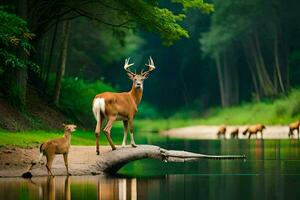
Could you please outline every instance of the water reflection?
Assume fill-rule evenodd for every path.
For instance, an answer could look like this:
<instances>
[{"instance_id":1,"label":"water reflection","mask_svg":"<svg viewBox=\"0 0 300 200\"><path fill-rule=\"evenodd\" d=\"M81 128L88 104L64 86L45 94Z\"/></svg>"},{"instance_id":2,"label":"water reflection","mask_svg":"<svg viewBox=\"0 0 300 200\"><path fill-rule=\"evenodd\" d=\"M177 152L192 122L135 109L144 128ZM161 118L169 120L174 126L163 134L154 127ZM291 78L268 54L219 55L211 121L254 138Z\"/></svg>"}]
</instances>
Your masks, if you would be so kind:
<instances>
[{"instance_id":1,"label":"water reflection","mask_svg":"<svg viewBox=\"0 0 300 200\"><path fill-rule=\"evenodd\" d=\"M43 199L55 199L59 200L64 199L95 199L99 200L114 199L129 199L133 200L140 199L232 199L299 199L300 195L300 191L298 188L300 184L300 144L299 140L246 140L241 141L237 140L224 140L220 141L186 141L170 142L160 145L171 149L184 149L189 151L200 152L211 154L245 154L249 157L246 162L235 160L223 160L225 161L214 160L191 163L163 163L158 161L146 160L135 162L126 166L119 172L127 177L85 176L77 177L73 176L69 177L34 177L31 181L19 178L0 178L0 199L10 200L11 199L30 199L34 200ZM128 177L131 173L132 177Z\"/></svg>"},{"instance_id":2,"label":"water reflection","mask_svg":"<svg viewBox=\"0 0 300 200\"><path fill-rule=\"evenodd\" d=\"M84 176L82 177L39 177L28 180L16 178L10 178L0 179L0 199L10 200L11 199L37 199L52 200L89 199L99 199L97 200L115 199L126 200L124 199L137 200L137 178L111 178L103 176Z\"/></svg>"}]
</instances>

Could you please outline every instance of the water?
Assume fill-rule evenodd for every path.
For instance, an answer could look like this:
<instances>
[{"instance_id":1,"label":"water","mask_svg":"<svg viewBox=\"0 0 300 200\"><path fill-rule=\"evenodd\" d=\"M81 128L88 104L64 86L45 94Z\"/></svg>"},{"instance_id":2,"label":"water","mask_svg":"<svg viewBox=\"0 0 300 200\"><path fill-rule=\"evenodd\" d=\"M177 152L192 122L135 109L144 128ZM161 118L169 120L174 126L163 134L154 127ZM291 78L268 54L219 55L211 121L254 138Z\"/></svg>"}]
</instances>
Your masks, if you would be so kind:
<instances>
[{"instance_id":1,"label":"water","mask_svg":"<svg viewBox=\"0 0 300 200\"><path fill-rule=\"evenodd\" d=\"M148 140L147 143L154 143L168 149L181 149L196 152L210 154L245 154L248 158L246 162L238 160L204 160L193 163L163 163L159 161L148 160L136 161L122 168L117 177L96 176L62 177L48 178L50 177L36 177L31 181L19 178L5 178L0 179L0 199L6 200L15 199L91 199L191 199L270 199L300 199L300 140L224 140L220 141L216 140L205 141L183 140L173 140L165 139L157 141Z\"/></svg>"}]
</instances>

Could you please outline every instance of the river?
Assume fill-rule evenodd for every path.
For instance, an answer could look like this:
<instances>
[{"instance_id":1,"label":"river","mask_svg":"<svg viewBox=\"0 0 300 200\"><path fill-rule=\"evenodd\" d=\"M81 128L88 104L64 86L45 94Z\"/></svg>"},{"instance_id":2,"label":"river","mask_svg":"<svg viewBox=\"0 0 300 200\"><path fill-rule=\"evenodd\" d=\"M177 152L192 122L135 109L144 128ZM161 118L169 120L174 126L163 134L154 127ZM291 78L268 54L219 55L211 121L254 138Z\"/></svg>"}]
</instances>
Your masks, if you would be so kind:
<instances>
[{"instance_id":1,"label":"river","mask_svg":"<svg viewBox=\"0 0 300 200\"><path fill-rule=\"evenodd\" d=\"M70 177L58 176L54 178L48 177L35 177L30 180L19 178L0 178L0 199L6 200L17 199L58 199L70 199L74 200L79 199L132 199L220 199L224 200L247 199L300 199L300 141L295 139L293 140L216 140L191 140L169 139L165 138L162 140L152 140L142 141L152 144L158 145L165 148L183 150L207 154L244 154L248 157L246 161L236 160L204 160L193 163L164 163L153 160L142 160L131 163L122 168L115 177L101 176L72 176Z\"/></svg>"}]
</instances>

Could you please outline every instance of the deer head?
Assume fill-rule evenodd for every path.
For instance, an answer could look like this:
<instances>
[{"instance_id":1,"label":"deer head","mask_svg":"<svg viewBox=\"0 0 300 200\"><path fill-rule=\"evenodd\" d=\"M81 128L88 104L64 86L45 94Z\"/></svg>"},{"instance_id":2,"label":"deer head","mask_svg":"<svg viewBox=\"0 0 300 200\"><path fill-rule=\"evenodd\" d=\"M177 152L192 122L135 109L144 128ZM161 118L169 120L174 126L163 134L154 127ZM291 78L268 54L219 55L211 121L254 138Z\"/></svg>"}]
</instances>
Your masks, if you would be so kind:
<instances>
[{"instance_id":1,"label":"deer head","mask_svg":"<svg viewBox=\"0 0 300 200\"><path fill-rule=\"evenodd\" d=\"M133 73L133 72L129 70L130 65L131 66L135 64L133 63L129 64L129 62L130 58L126 59L125 60L124 69L126 70L127 74L129 77L133 82L134 87L137 89L143 89L143 83L145 79L147 79L151 71L153 71L155 68L154 63L150 55L150 58L148 60L148 64L144 64L147 66L148 66L148 70L144 72L143 73L143 69L140 74Z\"/></svg>"}]
</instances>

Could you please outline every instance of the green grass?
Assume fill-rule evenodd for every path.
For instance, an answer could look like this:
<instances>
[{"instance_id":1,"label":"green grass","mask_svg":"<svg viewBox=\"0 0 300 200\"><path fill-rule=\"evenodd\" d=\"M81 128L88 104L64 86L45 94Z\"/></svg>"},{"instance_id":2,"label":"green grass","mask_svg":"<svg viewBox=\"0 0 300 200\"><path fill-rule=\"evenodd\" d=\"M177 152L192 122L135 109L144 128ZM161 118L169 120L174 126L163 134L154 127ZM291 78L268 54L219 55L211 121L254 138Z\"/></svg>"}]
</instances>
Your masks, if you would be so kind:
<instances>
[{"instance_id":1,"label":"green grass","mask_svg":"<svg viewBox=\"0 0 300 200\"><path fill-rule=\"evenodd\" d=\"M273 100L268 100L257 102L244 103L238 106L227 108L213 108L209 110L204 114L202 114L202 117L192 118L186 117L190 111L188 110L184 112L177 113L175 116L168 119L148 120L136 120L135 123L140 130L148 131L152 132L156 132L173 128L189 126L196 125L218 125L222 124L233 125L237 125L250 124L261 123L269 125L286 125L292 122L300 119L300 89L293 89L288 96L283 96L277 99ZM181 116L181 118L177 117Z\"/></svg>"},{"instance_id":2,"label":"green grass","mask_svg":"<svg viewBox=\"0 0 300 200\"><path fill-rule=\"evenodd\" d=\"M48 140L55 138L62 137L63 135L63 131L59 132L51 132L40 130L33 131L13 132L8 132L0 129L0 146L6 146L29 147L35 147ZM77 130L72 136L71 141L72 145L95 145L95 136L94 132L90 131ZM113 134L112 137L113 141L119 143L122 139L123 135L120 125L118 125L112 129ZM100 140L100 144L105 145L109 145L103 133Z\"/></svg>"},{"instance_id":3,"label":"green grass","mask_svg":"<svg viewBox=\"0 0 300 200\"><path fill-rule=\"evenodd\" d=\"M293 89L288 96L279 98L272 101L267 101L247 103L242 104L242 105L229 108L214 108L207 112L205 117L179 119L175 118L150 120L140 119L136 119L134 122L135 133L137 141L141 143L150 143L155 140L160 139L157 132L173 128L197 125L218 125L222 124L235 125L250 124L261 123L269 125L276 124L286 125L293 121L300 119L300 89ZM62 136L63 132L29 131L13 133L0 130L0 146L5 146L10 145L23 147L36 146L45 141L54 138ZM72 145L95 145L95 136L92 130L90 131L77 130L72 137ZM112 130L112 138L115 143L121 143L123 135L122 124L121 122L116 122ZM104 134L101 135L101 144L104 145L108 144ZM182 116L188 116L183 113L179 114Z\"/></svg>"}]
</instances>

